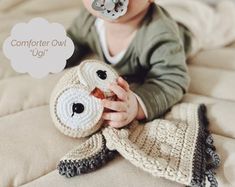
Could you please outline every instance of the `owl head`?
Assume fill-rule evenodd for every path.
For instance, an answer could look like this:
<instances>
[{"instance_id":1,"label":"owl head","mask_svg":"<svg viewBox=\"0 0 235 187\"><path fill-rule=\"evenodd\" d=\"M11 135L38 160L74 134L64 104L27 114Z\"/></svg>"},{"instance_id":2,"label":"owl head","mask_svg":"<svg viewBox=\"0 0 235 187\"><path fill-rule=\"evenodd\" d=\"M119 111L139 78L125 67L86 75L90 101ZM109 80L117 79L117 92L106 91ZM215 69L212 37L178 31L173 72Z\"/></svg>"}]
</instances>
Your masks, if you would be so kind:
<instances>
[{"instance_id":1,"label":"owl head","mask_svg":"<svg viewBox=\"0 0 235 187\"><path fill-rule=\"evenodd\" d=\"M96 60L87 60L82 62L79 66L68 71L59 81L55 87L52 93L50 101L50 111L53 121L55 125L60 131L66 135L77 138L89 136L98 130L101 126L103 121L102 121L101 117L104 109L101 100L112 96L112 92L110 91L108 87L110 83L114 83L117 81L118 75L111 67L104 63Z\"/></svg>"}]
</instances>

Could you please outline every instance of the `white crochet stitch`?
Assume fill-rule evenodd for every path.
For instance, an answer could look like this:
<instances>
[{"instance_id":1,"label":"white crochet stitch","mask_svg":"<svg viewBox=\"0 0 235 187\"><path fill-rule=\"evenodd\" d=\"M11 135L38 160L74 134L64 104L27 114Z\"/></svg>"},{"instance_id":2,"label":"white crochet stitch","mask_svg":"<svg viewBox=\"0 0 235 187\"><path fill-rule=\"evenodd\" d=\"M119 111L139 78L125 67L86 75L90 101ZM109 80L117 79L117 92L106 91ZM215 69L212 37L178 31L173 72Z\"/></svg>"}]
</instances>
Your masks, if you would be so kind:
<instances>
[{"instance_id":1,"label":"white crochet stitch","mask_svg":"<svg viewBox=\"0 0 235 187\"><path fill-rule=\"evenodd\" d=\"M83 130L85 131L89 129L90 127L89 128L90 121L99 121L103 111L103 106L101 105L101 101L93 96L88 95L91 94L83 88L84 89L77 87L71 87L73 88L69 88L62 93L58 98L56 108L57 113L58 117L61 121L61 123L65 124L72 129L77 130ZM92 106L92 111L91 109ZM92 112L95 111L97 112Z\"/></svg>"},{"instance_id":2,"label":"white crochet stitch","mask_svg":"<svg viewBox=\"0 0 235 187\"><path fill-rule=\"evenodd\" d=\"M118 74L112 69L108 66L103 65L101 69L101 67L100 62L96 62L94 61L91 63L84 63L80 64L78 69L77 74L82 85L83 84L84 85L91 91L95 89L95 87L99 88L105 95L106 96L110 96L111 94L110 90L108 89L108 85L111 83L115 83L118 76Z\"/></svg>"}]
</instances>

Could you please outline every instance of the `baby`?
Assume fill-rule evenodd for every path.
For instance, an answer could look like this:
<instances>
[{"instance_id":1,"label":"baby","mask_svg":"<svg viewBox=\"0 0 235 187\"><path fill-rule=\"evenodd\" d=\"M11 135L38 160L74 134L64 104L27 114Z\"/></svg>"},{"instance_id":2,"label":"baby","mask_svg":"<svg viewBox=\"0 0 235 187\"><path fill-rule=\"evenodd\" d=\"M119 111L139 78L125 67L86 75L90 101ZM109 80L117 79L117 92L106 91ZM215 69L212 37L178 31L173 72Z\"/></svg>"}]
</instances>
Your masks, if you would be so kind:
<instances>
[{"instance_id":1,"label":"baby","mask_svg":"<svg viewBox=\"0 0 235 187\"><path fill-rule=\"evenodd\" d=\"M111 126L117 128L123 127L127 125L135 119L149 121L159 117L165 113L168 109L181 100L188 88L189 80L186 63L186 57L191 47L190 33L184 26L176 23L163 8L154 3L153 0L83 0L84 6L72 25L68 30L69 37L73 40L75 47L75 51L73 55L67 62L67 67L75 65L87 50L90 49L95 53L105 62L112 65L120 75L118 79L118 84L113 84L109 86L111 91L117 96L118 101L103 100L103 104L106 109L103 115L103 119ZM129 83L136 83L134 88L130 88Z\"/></svg>"}]
</instances>

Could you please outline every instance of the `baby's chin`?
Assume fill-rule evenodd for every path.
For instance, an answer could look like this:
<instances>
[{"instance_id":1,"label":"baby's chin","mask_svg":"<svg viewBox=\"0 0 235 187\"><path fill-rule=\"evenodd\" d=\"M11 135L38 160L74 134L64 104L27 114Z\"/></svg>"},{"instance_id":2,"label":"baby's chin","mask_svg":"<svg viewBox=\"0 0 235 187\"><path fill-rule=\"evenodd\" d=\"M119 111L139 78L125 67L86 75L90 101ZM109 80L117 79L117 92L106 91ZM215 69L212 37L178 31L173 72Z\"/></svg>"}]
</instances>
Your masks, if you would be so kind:
<instances>
[{"instance_id":1,"label":"baby's chin","mask_svg":"<svg viewBox=\"0 0 235 187\"><path fill-rule=\"evenodd\" d=\"M108 18L101 13L94 10L89 7L86 7L87 9L91 14L97 18L101 19L107 22L114 23L126 23L131 20L138 15L138 13L131 11L127 11L127 13L126 14L121 16L116 19L112 19Z\"/></svg>"},{"instance_id":2,"label":"baby's chin","mask_svg":"<svg viewBox=\"0 0 235 187\"><path fill-rule=\"evenodd\" d=\"M114 23L127 23L131 21L135 18L138 18L140 15L141 19L143 17L143 13L145 13L145 10L141 12L136 12L130 11L126 13L127 14L121 16L116 19L110 19L101 14L102 13L92 12L92 13L95 17L99 18L107 22Z\"/></svg>"},{"instance_id":3,"label":"baby's chin","mask_svg":"<svg viewBox=\"0 0 235 187\"><path fill-rule=\"evenodd\" d=\"M119 18L115 19L110 19L100 14L99 15L95 15L95 17L96 17L110 23L125 23L132 19L132 17L127 15L120 16Z\"/></svg>"},{"instance_id":4,"label":"baby's chin","mask_svg":"<svg viewBox=\"0 0 235 187\"><path fill-rule=\"evenodd\" d=\"M116 19L110 19L106 17L101 14L93 14L95 17L103 20L107 22L114 23L120 23L124 21L122 20L125 20L124 16L122 16Z\"/></svg>"}]
</instances>

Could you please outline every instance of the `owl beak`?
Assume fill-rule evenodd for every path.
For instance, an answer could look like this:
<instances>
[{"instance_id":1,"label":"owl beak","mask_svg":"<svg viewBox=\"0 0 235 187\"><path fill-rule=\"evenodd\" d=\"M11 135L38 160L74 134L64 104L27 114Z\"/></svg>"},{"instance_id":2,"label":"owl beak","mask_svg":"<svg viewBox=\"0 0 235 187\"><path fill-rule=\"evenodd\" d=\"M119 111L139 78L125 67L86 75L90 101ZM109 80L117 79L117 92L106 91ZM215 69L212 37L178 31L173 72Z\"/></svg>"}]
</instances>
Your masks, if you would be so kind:
<instances>
[{"instance_id":1,"label":"owl beak","mask_svg":"<svg viewBox=\"0 0 235 187\"><path fill-rule=\"evenodd\" d=\"M105 95L100 89L96 87L91 93L91 95L99 99L105 99Z\"/></svg>"}]
</instances>

